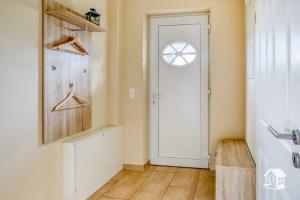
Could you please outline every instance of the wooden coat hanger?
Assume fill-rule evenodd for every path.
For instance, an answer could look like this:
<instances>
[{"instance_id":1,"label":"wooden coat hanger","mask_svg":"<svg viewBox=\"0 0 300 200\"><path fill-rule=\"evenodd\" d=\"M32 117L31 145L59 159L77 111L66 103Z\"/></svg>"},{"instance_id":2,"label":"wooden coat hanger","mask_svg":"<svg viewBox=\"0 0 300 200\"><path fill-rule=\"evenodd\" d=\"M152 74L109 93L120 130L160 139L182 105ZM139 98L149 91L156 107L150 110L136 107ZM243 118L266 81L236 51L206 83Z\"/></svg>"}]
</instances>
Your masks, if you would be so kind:
<instances>
[{"instance_id":1,"label":"wooden coat hanger","mask_svg":"<svg viewBox=\"0 0 300 200\"><path fill-rule=\"evenodd\" d=\"M52 47L53 51L54 50L65 52L77 54L84 55L89 55L87 50L84 48L79 39L77 36L71 36L65 41L59 43ZM64 48L69 45L70 45L74 47L77 51L74 51Z\"/></svg>"},{"instance_id":2,"label":"wooden coat hanger","mask_svg":"<svg viewBox=\"0 0 300 200\"><path fill-rule=\"evenodd\" d=\"M59 111L71 109L82 107L84 107L90 104L91 103L81 97L75 94L74 90L72 90L63 100L54 107L52 111ZM76 100L79 104L77 105L65 107L61 107L66 103L71 99L72 99L72 98Z\"/></svg>"}]
</instances>

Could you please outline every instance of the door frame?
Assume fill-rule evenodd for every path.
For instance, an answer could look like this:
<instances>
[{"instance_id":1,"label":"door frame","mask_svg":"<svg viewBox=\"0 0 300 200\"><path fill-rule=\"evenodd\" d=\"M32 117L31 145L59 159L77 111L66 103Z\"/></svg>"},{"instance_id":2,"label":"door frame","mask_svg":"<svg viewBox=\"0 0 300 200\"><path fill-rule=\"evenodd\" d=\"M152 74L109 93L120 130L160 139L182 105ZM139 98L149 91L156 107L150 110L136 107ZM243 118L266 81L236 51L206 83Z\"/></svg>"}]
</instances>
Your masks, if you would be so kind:
<instances>
[{"instance_id":1,"label":"door frame","mask_svg":"<svg viewBox=\"0 0 300 200\"><path fill-rule=\"evenodd\" d=\"M153 78L152 74L154 74L154 69L152 61L154 59L152 51L153 43L152 36L153 35L152 28L152 20L158 18L160 19L167 18L169 19L173 17L178 20L181 16L184 24L188 24L184 21L188 19L187 17L192 17L190 18L196 17L207 16L208 20L208 25L202 25L202 28L207 28L207 34L208 32L207 41L207 54L202 55L207 57L205 59L201 59L201 68L206 68L206 82L205 86L207 87L207 91L202 91L201 96L204 92L206 96L207 94L206 111L203 115L203 111L201 114L201 123L206 125L201 128L201 141L206 141L205 145L201 145L201 152L206 154L201 156L208 160L208 166L204 168L209 168L211 163L210 152L209 116L210 104L210 94L209 57L209 39L210 35L209 13L191 13L190 14L158 15L148 16L148 35L147 39L148 45L148 63L147 61L148 67L148 122L149 126L148 128L149 136L148 134L149 144L149 162L154 161L153 152L153 134L153 129L155 122L156 117L155 116L155 110L152 105L152 99L153 101L152 92L154 87L154 83L158 81ZM195 23L189 21L188 25L189 24L194 24L199 23L199 21ZM203 86L202 81L202 72L201 75L201 87ZM166 25L170 25L170 22L167 22ZM157 49L157 46L153 48L153 49ZM203 102L202 100L201 107L202 107ZM191 20L195 22L195 19ZM203 134L204 131L207 134ZM156 54L156 59L158 59L157 56Z\"/></svg>"}]
</instances>

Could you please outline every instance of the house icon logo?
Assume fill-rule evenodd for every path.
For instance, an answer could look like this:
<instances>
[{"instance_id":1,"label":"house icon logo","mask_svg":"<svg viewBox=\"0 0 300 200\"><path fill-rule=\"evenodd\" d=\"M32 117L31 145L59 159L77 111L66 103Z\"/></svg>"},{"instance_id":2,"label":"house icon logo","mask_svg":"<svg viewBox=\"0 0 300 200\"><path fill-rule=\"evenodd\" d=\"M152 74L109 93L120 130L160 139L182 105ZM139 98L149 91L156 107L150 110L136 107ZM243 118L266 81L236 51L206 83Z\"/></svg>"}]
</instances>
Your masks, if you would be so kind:
<instances>
[{"instance_id":1,"label":"house icon logo","mask_svg":"<svg viewBox=\"0 0 300 200\"><path fill-rule=\"evenodd\" d=\"M286 176L282 169L270 169L264 174L265 182L264 186L266 189L275 190L282 190L286 188L285 182Z\"/></svg>"}]
</instances>

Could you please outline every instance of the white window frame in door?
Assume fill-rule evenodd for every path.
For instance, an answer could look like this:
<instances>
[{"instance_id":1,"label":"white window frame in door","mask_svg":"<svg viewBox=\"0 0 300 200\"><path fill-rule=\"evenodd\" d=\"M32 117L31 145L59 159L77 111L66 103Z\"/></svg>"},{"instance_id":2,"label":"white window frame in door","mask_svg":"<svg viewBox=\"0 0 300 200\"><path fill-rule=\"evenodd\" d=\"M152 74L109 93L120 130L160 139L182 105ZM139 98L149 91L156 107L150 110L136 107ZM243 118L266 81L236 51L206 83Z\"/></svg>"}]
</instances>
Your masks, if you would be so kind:
<instances>
[{"instance_id":1,"label":"white window frame in door","mask_svg":"<svg viewBox=\"0 0 300 200\"><path fill-rule=\"evenodd\" d=\"M158 122L157 118L159 113L157 107L152 106L153 102L160 95L155 93L155 88L158 88L158 76L153 75L158 73L157 63L153 63L152 60L158 61L160 56L156 51L158 48L158 38L150 38L154 36L158 37L159 26L167 25L190 24L201 24L201 42L201 49L208 49L205 51L200 51L201 61L201 124L201 148L201 159L193 162L182 160L184 166L188 166L202 168L209 168L210 163L209 146L209 130L208 126L209 122L209 98L210 94L209 85L209 62L208 64L209 56L209 30L210 26L208 22L209 15L200 15L160 16L153 16L149 18L150 29L149 32L149 45L150 49L149 54L149 59L148 63L150 67L149 72L149 93L148 97L149 107L149 139L150 143L149 148L149 158L152 164L164 164L158 160L158 142L153 142L158 140ZM170 161L168 165L179 166L178 163Z\"/></svg>"}]
</instances>

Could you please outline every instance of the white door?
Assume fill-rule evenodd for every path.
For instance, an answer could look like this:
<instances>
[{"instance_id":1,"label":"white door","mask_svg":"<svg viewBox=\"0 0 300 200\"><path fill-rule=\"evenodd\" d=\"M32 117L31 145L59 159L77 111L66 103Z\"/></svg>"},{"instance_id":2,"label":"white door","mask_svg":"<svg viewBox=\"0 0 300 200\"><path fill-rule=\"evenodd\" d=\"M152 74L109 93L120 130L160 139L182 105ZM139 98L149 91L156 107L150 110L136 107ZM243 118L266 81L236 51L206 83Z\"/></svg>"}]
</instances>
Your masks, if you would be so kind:
<instances>
[{"instance_id":1,"label":"white door","mask_svg":"<svg viewBox=\"0 0 300 200\"><path fill-rule=\"evenodd\" d=\"M247 110L246 115L246 139L249 149L250 150L253 157L255 160L255 134L253 134L255 131L255 86L254 88L255 80L255 76L254 72L255 60L254 52L255 46L255 2L256 1L252 0L246 3L246 15L247 19L246 23L247 53L247 58L246 62L247 66L247 77L246 84L247 88L246 95L247 99L246 106Z\"/></svg>"},{"instance_id":2,"label":"white door","mask_svg":"<svg viewBox=\"0 0 300 200\"><path fill-rule=\"evenodd\" d=\"M257 59L255 75L255 85L257 93L256 97L257 105L257 126L256 128L257 140L257 200L300 200L300 169L294 166L299 158L300 146L295 144L291 139L290 135L292 130L296 131L300 129L300 24L300 0L257 0L257 16L256 55ZM280 139L286 137L288 139Z\"/></svg>"},{"instance_id":3,"label":"white door","mask_svg":"<svg viewBox=\"0 0 300 200\"><path fill-rule=\"evenodd\" d=\"M150 91L151 129L151 164L188 167L208 168L209 163L208 154L208 16L204 15L198 16L156 17L151 19L151 87Z\"/></svg>"}]
</instances>

